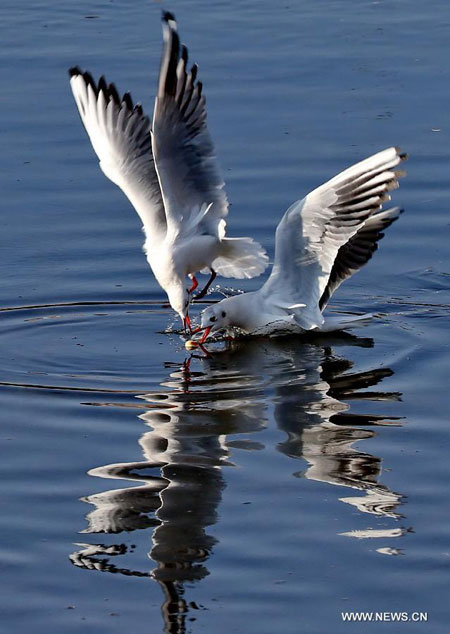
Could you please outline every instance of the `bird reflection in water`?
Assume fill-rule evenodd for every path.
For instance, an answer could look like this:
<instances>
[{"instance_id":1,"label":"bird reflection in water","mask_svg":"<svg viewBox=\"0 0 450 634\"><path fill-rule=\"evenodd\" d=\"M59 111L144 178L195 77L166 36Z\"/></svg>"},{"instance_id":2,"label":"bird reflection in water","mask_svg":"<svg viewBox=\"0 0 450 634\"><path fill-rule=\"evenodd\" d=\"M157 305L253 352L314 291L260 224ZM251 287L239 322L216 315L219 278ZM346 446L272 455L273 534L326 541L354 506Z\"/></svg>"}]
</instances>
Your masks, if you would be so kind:
<instances>
[{"instance_id":1,"label":"bird reflection in water","mask_svg":"<svg viewBox=\"0 0 450 634\"><path fill-rule=\"evenodd\" d=\"M303 472L295 471L296 476L362 491L363 496L339 498L362 512L381 517L398 519L401 496L379 482L381 467L380 458L354 448L354 443L374 436L373 426L399 424L399 420L391 417L350 413L347 401L396 401L400 394L371 390L385 378L392 375L392 370L384 368L352 373L352 361L336 357L331 346L348 345L372 347L372 340L341 334L322 341L302 342L295 338L237 342L196 362L175 366L159 392L139 396L146 411L139 416L150 428L139 440L145 460L97 467L89 472L93 476L137 482L138 486L109 490L82 499L95 507L87 516L88 525L83 533L110 534L146 529L152 529L152 545L149 556L156 566L150 571L116 565L110 561L115 556L134 555L125 545L81 544L71 558L73 564L84 568L154 578L165 592L162 610L165 632L185 633L189 614L200 607L185 598L186 586L199 581L208 575L207 561L217 540L208 533L208 527L219 521L217 511L225 484L227 467L233 466L231 453L236 448L250 450L262 447L259 441L248 440L247 435L264 430L270 423L269 405L273 403L275 424L287 436L276 448L290 459L305 459L308 468ZM348 532L343 534L360 538L401 536L406 531L396 526L391 529ZM400 549L384 548L378 551L398 555Z\"/></svg>"}]
</instances>

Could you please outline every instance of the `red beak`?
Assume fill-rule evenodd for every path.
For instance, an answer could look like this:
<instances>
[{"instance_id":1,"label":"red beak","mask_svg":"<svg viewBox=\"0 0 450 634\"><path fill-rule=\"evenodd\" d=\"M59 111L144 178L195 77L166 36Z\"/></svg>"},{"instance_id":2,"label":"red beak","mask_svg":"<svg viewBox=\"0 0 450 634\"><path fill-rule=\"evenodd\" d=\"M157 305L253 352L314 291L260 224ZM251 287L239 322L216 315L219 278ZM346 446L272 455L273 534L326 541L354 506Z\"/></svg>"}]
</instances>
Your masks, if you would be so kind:
<instances>
[{"instance_id":1,"label":"red beak","mask_svg":"<svg viewBox=\"0 0 450 634\"><path fill-rule=\"evenodd\" d=\"M186 330L186 326L188 327L191 334L192 334L192 328L189 316L187 314L183 320L183 325L185 332Z\"/></svg>"},{"instance_id":2,"label":"red beak","mask_svg":"<svg viewBox=\"0 0 450 634\"><path fill-rule=\"evenodd\" d=\"M209 327L206 327L203 335L201 339L200 340L200 345L204 343L208 336L211 330L211 327L207 326Z\"/></svg>"}]
</instances>

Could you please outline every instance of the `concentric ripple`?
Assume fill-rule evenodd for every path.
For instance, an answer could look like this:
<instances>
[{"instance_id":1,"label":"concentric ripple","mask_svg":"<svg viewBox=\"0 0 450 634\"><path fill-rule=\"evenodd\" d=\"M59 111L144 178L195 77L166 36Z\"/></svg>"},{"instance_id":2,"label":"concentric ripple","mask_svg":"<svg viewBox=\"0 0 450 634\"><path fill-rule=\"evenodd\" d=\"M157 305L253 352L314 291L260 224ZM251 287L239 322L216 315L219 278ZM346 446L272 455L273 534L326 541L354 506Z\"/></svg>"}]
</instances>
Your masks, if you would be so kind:
<instances>
[{"instance_id":1,"label":"concentric ripple","mask_svg":"<svg viewBox=\"0 0 450 634\"><path fill-rule=\"evenodd\" d=\"M178 355L184 343L174 329L173 334L164 332L174 324L173 312L160 302L81 302L4 308L0 310L1 331L0 336L0 352L2 360L0 375L0 384L12 386L110 392L139 392L156 383L163 363Z\"/></svg>"}]
</instances>

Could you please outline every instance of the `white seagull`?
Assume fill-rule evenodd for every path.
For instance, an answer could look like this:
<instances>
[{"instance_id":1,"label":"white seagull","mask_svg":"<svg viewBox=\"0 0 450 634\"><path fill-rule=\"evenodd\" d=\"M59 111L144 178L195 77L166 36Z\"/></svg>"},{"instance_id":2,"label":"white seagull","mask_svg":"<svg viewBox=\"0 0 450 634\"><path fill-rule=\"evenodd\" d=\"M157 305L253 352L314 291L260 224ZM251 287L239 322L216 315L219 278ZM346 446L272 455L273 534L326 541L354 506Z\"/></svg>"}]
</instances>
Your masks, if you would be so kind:
<instances>
[{"instance_id":1,"label":"white seagull","mask_svg":"<svg viewBox=\"0 0 450 634\"><path fill-rule=\"evenodd\" d=\"M204 331L199 343L204 343L210 332L237 329L248 334L271 334L288 331L325 331L338 330L366 323L370 316L348 317L324 317L323 311L332 295L343 282L367 263L377 249L377 242L384 236L383 231L399 217L401 210L397 207L382 211L382 203L390 199L389 191L398 187L398 178L405 173L393 169L408 157L392 146L350 167L293 204L286 212L276 230L274 263L270 276L259 290L227 298L204 310L201 317L201 327L194 332Z\"/></svg>"},{"instance_id":2,"label":"white seagull","mask_svg":"<svg viewBox=\"0 0 450 634\"><path fill-rule=\"evenodd\" d=\"M181 47L174 15L164 11L162 20L164 41L158 88L152 125L139 104L134 105L129 92L120 97L114 84L107 84L103 76L96 85L91 75L75 67L69 70L71 87L82 120L105 175L123 190L140 217L146 237L144 247L148 262L159 284L166 292L172 307L182 319L184 327L190 326L188 311L192 292L198 285L195 275L198 271L211 274L209 281L197 298L205 294L216 274L237 278L251 278L261 274L267 266L268 258L261 246L250 238L225 238L225 231L228 202L214 152L214 147L206 125L206 110L201 81L197 81L197 65L187 71L188 52L185 46ZM192 279L192 287L187 289L186 276Z\"/></svg>"}]
</instances>

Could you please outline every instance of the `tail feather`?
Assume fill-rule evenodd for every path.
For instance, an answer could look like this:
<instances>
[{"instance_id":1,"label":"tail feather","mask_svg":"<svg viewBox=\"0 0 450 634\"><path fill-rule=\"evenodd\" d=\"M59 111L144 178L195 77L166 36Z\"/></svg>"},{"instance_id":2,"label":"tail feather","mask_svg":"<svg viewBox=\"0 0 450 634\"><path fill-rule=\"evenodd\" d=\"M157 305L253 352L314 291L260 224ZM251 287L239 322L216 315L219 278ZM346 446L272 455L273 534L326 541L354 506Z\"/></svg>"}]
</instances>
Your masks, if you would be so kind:
<instances>
[{"instance_id":1,"label":"tail feather","mask_svg":"<svg viewBox=\"0 0 450 634\"><path fill-rule=\"evenodd\" d=\"M374 316L373 314L362 314L364 315L352 316L347 315L343 317L337 316L326 316L323 324L317 329L321 332L331 332L339 330L350 329L357 327L367 326L372 320Z\"/></svg>"},{"instance_id":2,"label":"tail feather","mask_svg":"<svg viewBox=\"0 0 450 634\"><path fill-rule=\"evenodd\" d=\"M241 279L247 278L248 279L259 276L266 268L268 264L268 257L265 251L259 243L250 238L222 238L222 254L212 262L212 267L216 273L225 277Z\"/></svg>"}]
</instances>

